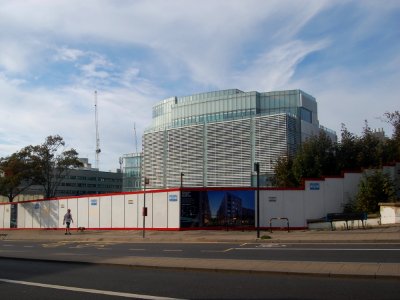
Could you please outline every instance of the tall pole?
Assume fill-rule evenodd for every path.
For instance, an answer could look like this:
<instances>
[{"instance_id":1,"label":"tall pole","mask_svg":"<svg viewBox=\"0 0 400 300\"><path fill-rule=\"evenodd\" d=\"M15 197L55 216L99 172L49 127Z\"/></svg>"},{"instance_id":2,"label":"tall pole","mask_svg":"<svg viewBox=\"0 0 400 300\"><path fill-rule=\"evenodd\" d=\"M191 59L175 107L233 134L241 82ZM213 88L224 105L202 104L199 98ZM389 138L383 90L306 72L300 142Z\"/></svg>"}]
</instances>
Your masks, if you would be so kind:
<instances>
[{"instance_id":1,"label":"tall pole","mask_svg":"<svg viewBox=\"0 0 400 300\"><path fill-rule=\"evenodd\" d=\"M182 171L180 174L180 188L184 187L183 186L183 178L184 174Z\"/></svg>"},{"instance_id":2,"label":"tall pole","mask_svg":"<svg viewBox=\"0 0 400 300\"><path fill-rule=\"evenodd\" d=\"M99 155L101 151L100 146L100 142L98 124L98 116L97 97L97 91L94 91L95 101L95 118L96 136L96 145L95 156L96 154L95 163L96 165L94 166L98 169L99 167Z\"/></svg>"},{"instance_id":3,"label":"tall pole","mask_svg":"<svg viewBox=\"0 0 400 300\"><path fill-rule=\"evenodd\" d=\"M149 182L149 179L145 177L144 178L144 202L142 211L143 223L143 232L142 237L145 238L145 218L147 215L146 198L146 186Z\"/></svg>"},{"instance_id":4,"label":"tall pole","mask_svg":"<svg viewBox=\"0 0 400 300\"><path fill-rule=\"evenodd\" d=\"M257 213L257 221L256 225L257 229L257 238L260 238L260 211L259 194L260 185L259 176L260 169L259 166L259 162L255 162L257 163L254 163L254 170L256 171L257 177L257 209L256 207Z\"/></svg>"}]
</instances>

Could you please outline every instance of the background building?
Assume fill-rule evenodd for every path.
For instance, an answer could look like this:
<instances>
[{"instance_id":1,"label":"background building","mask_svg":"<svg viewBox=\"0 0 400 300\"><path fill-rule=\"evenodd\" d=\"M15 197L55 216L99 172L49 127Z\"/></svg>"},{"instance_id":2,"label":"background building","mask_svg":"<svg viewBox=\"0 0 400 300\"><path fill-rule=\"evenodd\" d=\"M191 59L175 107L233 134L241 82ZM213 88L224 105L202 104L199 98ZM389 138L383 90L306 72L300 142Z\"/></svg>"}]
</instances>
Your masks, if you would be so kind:
<instances>
[{"instance_id":1,"label":"background building","mask_svg":"<svg viewBox=\"0 0 400 300\"><path fill-rule=\"evenodd\" d=\"M122 162L123 182L122 189L124 192L128 192L142 189L141 179L142 157L142 153L129 153L131 154L126 154L122 156Z\"/></svg>"},{"instance_id":2,"label":"background building","mask_svg":"<svg viewBox=\"0 0 400 300\"><path fill-rule=\"evenodd\" d=\"M70 196L76 196L90 194L116 193L122 191L122 172L108 172L100 171L96 168L92 168L87 158L78 158L83 163L83 167L76 169L70 169L64 177L57 189L55 197ZM43 199L44 195L43 187L39 185L33 185L13 199L15 202L19 201L39 199ZM0 202L8 202L8 198L4 197L0 197Z\"/></svg>"},{"instance_id":3,"label":"background building","mask_svg":"<svg viewBox=\"0 0 400 300\"><path fill-rule=\"evenodd\" d=\"M166 188L179 186L183 172L183 186L200 187L218 187L239 186L243 187L255 185L253 170L254 162L260 162L261 185L268 186L274 171L274 165L278 157L286 155L293 155L302 141L312 135L318 134L323 129L335 141L336 133L319 125L316 99L300 90L269 92L245 92L235 89L231 89L180 97L174 97L163 100L153 107L152 124L145 132L143 138L143 176L149 179L149 188Z\"/></svg>"}]
</instances>

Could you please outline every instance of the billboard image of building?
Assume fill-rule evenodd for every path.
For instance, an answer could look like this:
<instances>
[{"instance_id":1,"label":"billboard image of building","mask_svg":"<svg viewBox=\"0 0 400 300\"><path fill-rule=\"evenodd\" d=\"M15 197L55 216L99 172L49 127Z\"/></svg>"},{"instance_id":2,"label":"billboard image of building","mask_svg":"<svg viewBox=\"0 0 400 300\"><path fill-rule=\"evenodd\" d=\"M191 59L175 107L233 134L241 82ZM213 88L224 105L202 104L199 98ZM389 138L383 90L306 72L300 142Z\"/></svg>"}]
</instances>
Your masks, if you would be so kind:
<instances>
[{"instance_id":1,"label":"billboard image of building","mask_svg":"<svg viewBox=\"0 0 400 300\"><path fill-rule=\"evenodd\" d=\"M181 200L181 211L180 222L181 228L217 227L231 226L254 226L255 212L254 195L254 191L248 190L221 190L219 191L182 191Z\"/></svg>"}]
</instances>

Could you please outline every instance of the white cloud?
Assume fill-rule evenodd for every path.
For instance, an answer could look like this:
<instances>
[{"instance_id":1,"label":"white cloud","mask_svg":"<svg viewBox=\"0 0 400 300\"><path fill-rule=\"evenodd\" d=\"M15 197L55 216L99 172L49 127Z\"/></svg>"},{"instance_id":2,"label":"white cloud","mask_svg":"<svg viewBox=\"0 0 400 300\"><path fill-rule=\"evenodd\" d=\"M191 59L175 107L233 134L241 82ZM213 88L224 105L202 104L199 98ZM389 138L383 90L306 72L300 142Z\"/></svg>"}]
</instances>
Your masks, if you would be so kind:
<instances>
[{"instance_id":1,"label":"white cloud","mask_svg":"<svg viewBox=\"0 0 400 300\"><path fill-rule=\"evenodd\" d=\"M58 134L64 137L67 143L94 162L95 139L93 90L98 90L101 149L101 165L108 170L118 167L118 156L134 151L133 122L139 136L150 123L152 105L164 98L182 93L186 95L212 89L234 88L263 91L278 89L300 88L318 98L321 123L335 129L343 122L352 130L363 126L362 120L395 109L398 105L395 99L399 65L399 43L391 26L379 26L400 7L395 1L382 4L364 0L362 4L352 1L207 1L168 0L152 1L3 1L0 5L0 101L2 111L0 122L0 157L26 145L42 143L47 135ZM365 56L365 62L354 65L345 64L356 60L373 46L357 48L357 44L385 33L391 41L391 53L386 52L374 63L375 56ZM344 31L341 26L347 15L337 16L337 11L349 13L356 18ZM319 60L309 62L308 58L319 55Z\"/></svg>"},{"instance_id":2,"label":"white cloud","mask_svg":"<svg viewBox=\"0 0 400 300\"><path fill-rule=\"evenodd\" d=\"M57 48L56 46L56 53L54 56L55 60L68 61L75 61L81 57L85 55L85 52L81 50L77 49L67 48L69 47L65 47Z\"/></svg>"}]
</instances>

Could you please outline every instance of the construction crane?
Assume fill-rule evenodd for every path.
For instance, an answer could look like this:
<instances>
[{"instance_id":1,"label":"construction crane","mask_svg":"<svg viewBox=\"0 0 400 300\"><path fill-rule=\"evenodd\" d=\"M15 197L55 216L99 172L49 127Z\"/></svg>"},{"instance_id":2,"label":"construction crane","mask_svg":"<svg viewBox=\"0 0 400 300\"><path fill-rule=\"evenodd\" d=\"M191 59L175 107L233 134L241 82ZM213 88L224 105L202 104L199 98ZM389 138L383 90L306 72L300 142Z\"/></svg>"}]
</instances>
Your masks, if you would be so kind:
<instances>
[{"instance_id":1,"label":"construction crane","mask_svg":"<svg viewBox=\"0 0 400 300\"><path fill-rule=\"evenodd\" d=\"M97 98L97 91L94 91L95 101L95 119L96 137L96 147L95 154L96 158L95 162L95 166L98 170L99 166L99 155L101 151L100 146L100 142L98 124L98 117Z\"/></svg>"}]
</instances>

